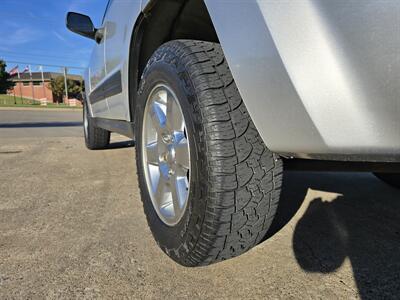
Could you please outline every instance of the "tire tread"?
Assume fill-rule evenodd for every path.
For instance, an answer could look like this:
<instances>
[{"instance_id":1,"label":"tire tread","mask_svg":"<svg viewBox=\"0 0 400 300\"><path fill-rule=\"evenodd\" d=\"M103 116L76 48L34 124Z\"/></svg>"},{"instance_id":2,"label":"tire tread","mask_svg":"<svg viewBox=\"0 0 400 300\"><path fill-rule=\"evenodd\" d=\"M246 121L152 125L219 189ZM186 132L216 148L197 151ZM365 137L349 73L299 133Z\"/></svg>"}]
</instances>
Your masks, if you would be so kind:
<instances>
[{"instance_id":1,"label":"tire tread","mask_svg":"<svg viewBox=\"0 0 400 300\"><path fill-rule=\"evenodd\" d=\"M92 118L87 112L87 107L85 103L84 112L84 113L88 119L88 135L87 137L85 133L85 144L88 149L93 150L105 149L109 144L110 140L110 131L97 127L94 124Z\"/></svg>"}]
</instances>

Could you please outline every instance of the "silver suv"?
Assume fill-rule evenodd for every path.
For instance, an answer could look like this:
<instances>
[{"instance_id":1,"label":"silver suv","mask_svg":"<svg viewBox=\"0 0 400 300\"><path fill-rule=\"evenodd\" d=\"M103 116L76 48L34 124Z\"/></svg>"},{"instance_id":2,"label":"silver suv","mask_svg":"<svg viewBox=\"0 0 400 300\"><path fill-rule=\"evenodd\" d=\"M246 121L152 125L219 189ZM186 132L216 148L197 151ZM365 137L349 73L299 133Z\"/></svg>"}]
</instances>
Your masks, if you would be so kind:
<instances>
[{"instance_id":1,"label":"silver suv","mask_svg":"<svg viewBox=\"0 0 400 300\"><path fill-rule=\"evenodd\" d=\"M70 12L67 16L67 28L96 42L86 76L87 97L84 107L84 128L86 145L90 150L108 147L111 131L135 138L138 178L145 214L155 239L162 250L178 263L187 266L206 265L242 254L260 242L267 233L276 212L279 201L283 168L313 168L335 170L349 169L376 172L380 178L399 187L400 134L400 2L396 0L333 1L325 0L274 1L270 0L227 1L209 0L110 0L101 26L96 28L88 16Z\"/></svg>"}]
</instances>

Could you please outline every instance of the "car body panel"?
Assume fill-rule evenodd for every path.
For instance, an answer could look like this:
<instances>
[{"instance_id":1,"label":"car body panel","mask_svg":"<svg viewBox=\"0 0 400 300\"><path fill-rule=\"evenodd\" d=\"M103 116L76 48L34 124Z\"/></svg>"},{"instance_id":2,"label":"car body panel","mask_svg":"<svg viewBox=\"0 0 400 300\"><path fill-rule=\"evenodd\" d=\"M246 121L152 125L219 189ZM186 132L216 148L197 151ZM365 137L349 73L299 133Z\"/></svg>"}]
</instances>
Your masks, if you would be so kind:
<instances>
[{"instance_id":1,"label":"car body panel","mask_svg":"<svg viewBox=\"0 0 400 300\"><path fill-rule=\"evenodd\" d=\"M136 19L141 11L141 0L111 0L107 8L101 28L103 31L104 36L100 43L94 46L92 59L89 65L90 81L90 87L88 97L93 115L95 117L99 117L120 120L125 120L130 121L129 97L129 55L132 33ZM122 92L105 98L95 103L90 102L91 94L98 88L104 88L104 83L119 72L121 73L121 78Z\"/></svg>"},{"instance_id":2,"label":"car body panel","mask_svg":"<svg viewBox=\"0 0 400 300\"><path fill-rule=\"evenodd\" d=\"M152 0L142 0L141 3L141 9L142 11L145 10L145 9L147 6Z\"/></svg>"},{"instance_id":3,"label":"car body panel","mask_svg":"<svg viewBox=\"0 0 400 300\"><path fill-rule=\"evenodd\" d=\"M378 1L373 0L355 1L306 0L292 1L252 0L246 1L226 1L204 0L207 7L239 91L256 126L268 148L275 152L289 156L304 158L333 159L372 161L400 161L400 2L396 0ZM150 6L150 0L113 0L105 16L104 71L92 61L90 68L91 88L99 84L98 78L108 78L121 70L122 93L107 98L105 102L108 110L106 114L108 118L131 121L129 106L129 62L130 44L134 25L141 11ZM101 104L94 104L93 113L98 116L105 115ZM95 50L100 61L99 50Z\"/></svg>"},{"instance_id":4,"label":"car body panel","mask_svg":"<svg viewBox=\"0 0 400 300\"><path fill-rule=\"evenodd\" d=\"M268 147L275 152L292 154L298 157L342 155L368 157L375 161L382 157L400 157L400 1L319 1L304 0L300 1L237 1L227 5L222 1L205 1L239 90L255 124Z\"/></svg>"},{"instance_id":5,"label":"car body panel","mask_svg":"<svg viewBox=\"0 0 400 300\"><path fill-rule=\"evenodd\" d=\"M101 83L106 77L106 73L104 59L104 41L99 42L101 43L96 43L93 49L88 69L85 75L85 86L86 92L89 96ZM89 105L90 111L93 116L102 117L108 117L109 113L108 107L106 99Z\"/></svg>"},{"instance_id":6,"label":"car body panel","mask_svg":"<svg viewBox=\"0 0 400 300\"><path fill-rule=\"evenodd\" d=\"M121 120L130 120L129 95L129 55L132 33L136 19L141 11L141 0L113 0L109 7L104 19L105 37L105 68L107 73L107 77L110 77L121 70L122 93L108 97L107 101L110 111L110 118Z\"/></svg>"}]
</instances>

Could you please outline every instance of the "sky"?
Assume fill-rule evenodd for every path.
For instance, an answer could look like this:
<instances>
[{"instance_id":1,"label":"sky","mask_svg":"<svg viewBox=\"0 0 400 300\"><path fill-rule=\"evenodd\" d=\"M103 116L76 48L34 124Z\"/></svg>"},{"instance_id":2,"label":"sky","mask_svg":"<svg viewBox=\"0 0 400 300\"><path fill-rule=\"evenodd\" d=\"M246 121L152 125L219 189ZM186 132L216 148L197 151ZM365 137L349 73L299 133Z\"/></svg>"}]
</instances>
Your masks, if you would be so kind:
<instances>
[{"instance_id":1,"label":"sky","mask_svg":"<svg viewBox=\"0 0 400 300\"><path fill-rule=\"evenodd\" d=\"M78 67L84 68L88 64L91 52L94 45L94 41L75 34L67 30L65 26L65 16L68 11L73 11L82 13L90 16L95 26L100 26L102 19L108 0L0 0L0 58L6 61L8 70L18 65L21 72L29 62L32 66L32 72L38 70L40 65L56 65ZM57 71L57 68L53 68L44 66L44 71ZM82 69L70 69L70 73L81 73Z\"/></svg>"}]
</instances>

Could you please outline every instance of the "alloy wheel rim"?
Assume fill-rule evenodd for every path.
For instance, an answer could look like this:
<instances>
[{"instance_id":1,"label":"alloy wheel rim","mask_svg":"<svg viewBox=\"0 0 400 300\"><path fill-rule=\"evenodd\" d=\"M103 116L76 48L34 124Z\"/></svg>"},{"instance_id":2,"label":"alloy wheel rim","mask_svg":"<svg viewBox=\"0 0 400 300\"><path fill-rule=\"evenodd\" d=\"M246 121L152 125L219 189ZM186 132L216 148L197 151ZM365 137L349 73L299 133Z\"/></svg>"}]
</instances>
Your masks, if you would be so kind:
<instances>
[{"instance_id":1,"label":"alloy wheel rim","mask_svg":"<svg viewBox=\"0 0 400 300\"><path fill-rule=\"evenodd\" d=\"M174 226L181 220L186 210L189 195L190 183L190 151L189 142L186 132L186 125L181 107L175 94L171 88L164 84L159 84L153 88L148 97L145 108L143 120L142 141L142 159L146 183L154 209L161 220L168 226Z\"/></svg>"}]
</instances>

